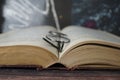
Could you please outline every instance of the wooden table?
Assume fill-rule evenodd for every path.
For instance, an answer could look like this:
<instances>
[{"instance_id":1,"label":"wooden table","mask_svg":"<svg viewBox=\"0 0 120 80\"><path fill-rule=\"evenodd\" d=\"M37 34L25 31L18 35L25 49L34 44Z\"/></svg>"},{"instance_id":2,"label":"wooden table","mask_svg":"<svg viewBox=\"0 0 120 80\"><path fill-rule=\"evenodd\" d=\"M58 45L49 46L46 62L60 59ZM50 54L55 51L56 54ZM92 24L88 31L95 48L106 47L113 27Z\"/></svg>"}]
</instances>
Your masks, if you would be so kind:
<instances>
[{"instance_id":1,"label":"wooden table","mask_svg":"<svg viewBox=\"0 0 120 80\"><path fill-rule=\"evenodd\" d=\"M87 69L75 70L69 71L71 70L61 69L51 69L37 70L32 68L26 69L28 68L24 69L26 68L8 68L10 69L6 68L8 69L4 68L0 68L0 80L120 80L120 70L93 70Z\"/></svg>"}]
</instances>

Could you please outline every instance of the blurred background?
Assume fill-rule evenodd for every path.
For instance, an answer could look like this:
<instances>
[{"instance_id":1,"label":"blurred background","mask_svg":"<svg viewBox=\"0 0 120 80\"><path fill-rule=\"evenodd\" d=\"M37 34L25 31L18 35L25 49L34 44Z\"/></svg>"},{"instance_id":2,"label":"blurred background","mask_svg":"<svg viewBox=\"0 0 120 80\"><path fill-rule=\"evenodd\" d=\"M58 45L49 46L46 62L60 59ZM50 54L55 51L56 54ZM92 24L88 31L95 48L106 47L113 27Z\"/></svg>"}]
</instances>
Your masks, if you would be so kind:
<instances>
[{"instance_id":1,"label":"blurred background","mask_svg":"<svg viewBox=\"0 0 120 80\"><path fill-rule=\"evenodd\" d=\"M80 25L85 26L91 28L99 29L102 30L107 31L120 36L120 0L73 0L72 11L72 24L76 25Z\"/></svg>"},{"instance_id":2,"label":"blurred background","mask_svg":"<svg viewBox=\"0 0 120 80\"><path fill-rule=\"evenodd\" d=\"M54 1L56 13L57 13L59 22L61 27L61 29L67 26L72 25L76 25L90 28L97 29L109 32L114 34L118 36L120 36L120 0L51 0L52 1ZM0 0L0 28L1 32L5 32L18 28L22 29L25 28L33 26L45 25L49 25L56 26L55 23L54 17L52 12L53 6L51 2L50 1L50 0Z\"/></svg>"}]
</instances>

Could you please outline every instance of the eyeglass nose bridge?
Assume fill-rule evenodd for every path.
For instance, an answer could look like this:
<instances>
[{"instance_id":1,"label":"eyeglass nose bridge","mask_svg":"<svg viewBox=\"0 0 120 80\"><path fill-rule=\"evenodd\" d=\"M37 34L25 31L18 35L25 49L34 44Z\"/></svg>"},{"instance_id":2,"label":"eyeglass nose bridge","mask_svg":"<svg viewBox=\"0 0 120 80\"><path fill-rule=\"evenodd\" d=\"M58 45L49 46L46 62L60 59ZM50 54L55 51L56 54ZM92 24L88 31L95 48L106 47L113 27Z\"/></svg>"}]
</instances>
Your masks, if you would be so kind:
<instances>
[{"instance_id":1,"label":"eyeglass nose bridge","mask_svg":"<svg viewBox=\"0 0 120 80\"><path fill-rule=\"evenodd\" d=\"M49 30L49 35L59 36L57 35L62 36L68 36L66 34L58 32L50 31Z\"/></svg>"}]
</instances>

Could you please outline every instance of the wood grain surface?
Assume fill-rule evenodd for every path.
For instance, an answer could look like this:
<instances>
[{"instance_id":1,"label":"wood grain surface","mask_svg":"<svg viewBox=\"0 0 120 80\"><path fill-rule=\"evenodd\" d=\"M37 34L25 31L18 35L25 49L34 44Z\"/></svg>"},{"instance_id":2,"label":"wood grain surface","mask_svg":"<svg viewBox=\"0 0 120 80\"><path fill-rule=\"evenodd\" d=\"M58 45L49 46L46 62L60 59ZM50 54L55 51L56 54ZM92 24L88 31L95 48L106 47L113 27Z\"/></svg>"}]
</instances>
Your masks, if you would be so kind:
<instances>
[{"instance_id":1,"label":"wood grain surface","mask_svg":"<svg viewBox=\"0 0 120 80\"><path fill-rule=\"evenodd\" d=\"M120 70L92 70L86 69L82 70L84 69L78 70L73 70L57 69L45 69L39 70L35 69L19 68L14 69L12 68L8 69L4 68L1 68L0 71L0 80L120 80Z\"/></svg>"}]
</instances>

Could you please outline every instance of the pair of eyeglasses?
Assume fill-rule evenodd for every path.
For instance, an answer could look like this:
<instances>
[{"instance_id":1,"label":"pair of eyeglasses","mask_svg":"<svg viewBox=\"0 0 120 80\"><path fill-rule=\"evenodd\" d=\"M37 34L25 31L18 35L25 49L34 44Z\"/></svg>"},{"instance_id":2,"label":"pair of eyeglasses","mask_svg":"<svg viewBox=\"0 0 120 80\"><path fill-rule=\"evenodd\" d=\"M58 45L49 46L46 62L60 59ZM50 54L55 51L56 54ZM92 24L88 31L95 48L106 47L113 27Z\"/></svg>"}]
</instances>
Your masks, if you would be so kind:
<instances>
[{"instance_id":1,"label":"pair of eyeglasses","mask_svg":"<svg viewBox=\"0 0 120 80\"><path fill-rule=\"evenodd\" d=\"M68 35L58 32L56 32L50 31L48 35L47 34L45 38L42 38L48 43L54 47L59 51L57 52L62 52L63 48L65 44L65 43L69 43L70 41L69 37L68 39L67 36ZM56 42L57 45L55 45Z\"/></svg>"}]
</instances>

